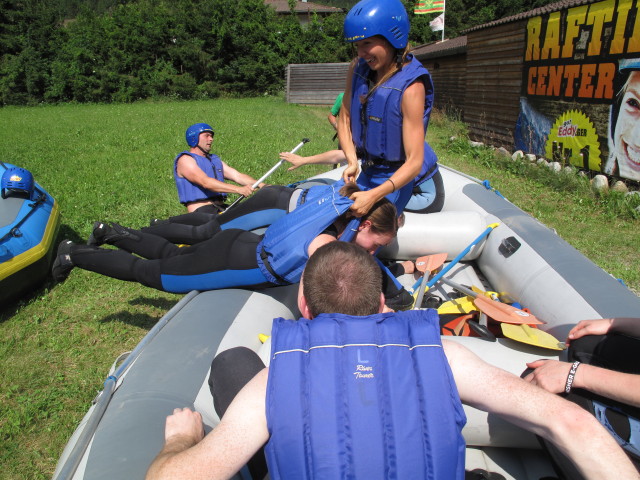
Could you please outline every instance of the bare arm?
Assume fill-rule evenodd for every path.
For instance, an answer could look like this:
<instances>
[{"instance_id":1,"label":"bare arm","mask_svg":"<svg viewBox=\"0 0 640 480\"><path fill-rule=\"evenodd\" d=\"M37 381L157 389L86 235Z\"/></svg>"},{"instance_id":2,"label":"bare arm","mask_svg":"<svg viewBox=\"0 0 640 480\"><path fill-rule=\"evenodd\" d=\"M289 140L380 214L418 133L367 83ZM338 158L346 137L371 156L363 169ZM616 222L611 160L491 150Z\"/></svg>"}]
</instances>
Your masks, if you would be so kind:
<instances>
[{"instance_id":1,"label":"bare arm","mask_svg":"<svg viewBox=\"0 0 640 480\"><path fill-rule=\"evenodd\" d=\"M462 402L488 412L498 414L513 423L545 438L555 444L575 465L585 478L590 479L615 478L636 479L640 477L635 468L623 451L594 417L578 406L546 391L536 387L505 371L488 364L464 347L455 343L443 342Z\"/></svg>"},{"instance_id":2,"label":"bare arm","mask_svg":"<svg viewBox=\"0 0 640 480\"><path fill-rule=\"evenodd\" d=\"M582 388L611 399L633 406L640 407L640 375L622 373L586 364L580 364L577 370L573 381L572 388ZM527 364L528 368L536 369L523 379L552 393L560 393L564 392L568 375L571 367L570 363L553 360L538 360Z\"/></svg>"},{"instance_id":3,"label":"bare arm","mask_svg":"<svg viewBox=\"0 0 640 480\"><path fill-rule=\"evenodd\" d=\"M194 159L188 155L184 155L177 161L177 173L192 183L200 186L208 190L221 193L236 193L245 196L250 195L253 191L250 186L237 186L223 182L209 176L199 167ZM228 166L223 163L225 178L227 178L227 170Z\"/></svg>"},{"instance_id":4,"label":"bare arm","mask_svg":"<svg viewBox=\"0 0 640 480\"><path fill-rule=\"evenodd\" d=\"M343 173L343 178L346 183L355 182L359 171L359 166L356 151L351 132L350 108L352 95L351 88L353 73L357 60L356 58L351 64L348 72L345 90L341 107L340 113L338 117L338 135L339 143L343 151L348 165Z\"/></svg>"},{"instance_id":5,"label":"bare arm","mask_svg":"<svg viewBox=\"0 0 640 480\"><path fill-rule=\"evenodd\" d=\"M233 181L243 186L251 186L258 181L249 175L240 172L234 168L230 166L224 162L222 162L223 168L224 178ZM263 186L265 184L261 184L259 187Z\"/></svg>"},{"instance_id":6,"label":"bare arm","mask_svg":"<svg viewBox=\"0 0 640 480\"><path fill-rule=\"evenodd\" d=\"M325 164L329 165L334 164L338 164L346 161L343 151L335 149L311 156L303 157L299 155L288 152L281 152L279 156L282 159L292 164L292 166L287 170L290 171L304 165L315 164Z\"/></svg>"},{"instance_id":7,"label":"bare arm","mask_svg":"<svg viewBox=\"0 0 640 480\"><path fill-rule=\"evenodd\" d=\"M420 80L410 85L403 94L401 107L403 116L402 131L404 150L406 157L404 164L390 177L390 181L386 181L371 190L354 193L350 198L355 201L351 209L357 216L365 215L375 203L390 193L403 187L413 180L420 172L424 159L424 146L425 132L423 124L424 106L426 95L424 85Z\"/></svg>"},{"instance_id":8,"label":"bare arm","mask_svg":"<svg viewBox=\"0 0 640 480\"><path fill-rule=\"evenodd\" d=\"M331 235L325 234L319 234L315 239L310 242L307 252L309 257L320 247L333 241L337 241L337 239Z\"/></svg>"},{"instance_id":9,"label":"bare arm","mask_svg":"<svg viewBox=\"0 0 640 480\"><path fill-rule=\"evenodd\" d=\"M267 376L268 369L263 369L240 391L227 410L219 425L202 440L202 423L200 415L188 409L182 410L167 418L165 433L165 446L152 463L146 475L147 480L227 479L233 476L258 450L268 439L268 435L265 412L265 403Z\"/></svg>"}]
</instances>

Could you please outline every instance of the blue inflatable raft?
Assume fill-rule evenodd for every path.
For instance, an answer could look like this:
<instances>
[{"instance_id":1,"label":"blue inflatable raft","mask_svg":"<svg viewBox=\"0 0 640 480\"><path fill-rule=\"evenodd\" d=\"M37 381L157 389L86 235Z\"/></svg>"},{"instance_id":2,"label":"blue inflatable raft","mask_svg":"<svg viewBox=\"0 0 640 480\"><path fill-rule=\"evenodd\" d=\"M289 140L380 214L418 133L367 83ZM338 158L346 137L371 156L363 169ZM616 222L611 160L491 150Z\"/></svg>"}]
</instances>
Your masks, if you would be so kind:
<instances>
[{"instance_id":1,"label":"blue inflatable raft","mask_svg":"<svg viewBox=\"0 0 640 480\"><path fill-rule=\"evenodd\" d=\"M58 204L50 194L34 181L33 176L28 170L13 165L0 162L0 280L0 307L6 306L8 302L30 291L43 281L49 273L51 261L55 250L55 240L60 218Z\"/></svg>"}]
</instances>

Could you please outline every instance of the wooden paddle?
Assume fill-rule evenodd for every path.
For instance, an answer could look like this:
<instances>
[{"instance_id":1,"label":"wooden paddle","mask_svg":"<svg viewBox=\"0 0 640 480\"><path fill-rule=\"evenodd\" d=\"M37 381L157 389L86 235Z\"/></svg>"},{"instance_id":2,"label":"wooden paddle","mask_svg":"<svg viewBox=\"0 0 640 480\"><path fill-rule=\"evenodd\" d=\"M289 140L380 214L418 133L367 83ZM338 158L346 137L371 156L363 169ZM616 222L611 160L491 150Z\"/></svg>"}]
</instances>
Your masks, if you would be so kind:
<instances>
[{"instance_id":1,"label":"wooden paddle","mask_svg":"<svg viewBox=\"0 0 640 480\"><path fill-rule=\"evenodd\" d=\"M423 277L419 287L417 297L414 304L414 308L420 308L425 292L425 286L431 273L442 266L447 257L447 253L440 253L427 256L416 259L416 270L423 272Z\"/></svg>"},{"instance_id":2,"label":"wooden paddle","mask_svg":"<svg viewBox=\"0 0 640 480\"><path fill-rule=\"evenodd\" d=\"M545 323L529 313L504 303L498 302L481 295L448 279L443 277L439 279L444 283L463 293L474 298L474 303L480 311L485 313L490 317L499 322L518 324L525 324L532 325Z\"/></svg>"},{"instance_id":3,"label":"wooden paddle","mask_svg":"<svg viewBox=\"0 0 640 480\"><path fill-rule=\"evenodd\" d=\"M557 350L562 350L566 349L566 345L547 332L542 331L536 328L533 328L525 324L514 325L516 324L501 323L501 328L504 336L519 342L529 344L548 349Z\"/></svg>"}]
</instances>

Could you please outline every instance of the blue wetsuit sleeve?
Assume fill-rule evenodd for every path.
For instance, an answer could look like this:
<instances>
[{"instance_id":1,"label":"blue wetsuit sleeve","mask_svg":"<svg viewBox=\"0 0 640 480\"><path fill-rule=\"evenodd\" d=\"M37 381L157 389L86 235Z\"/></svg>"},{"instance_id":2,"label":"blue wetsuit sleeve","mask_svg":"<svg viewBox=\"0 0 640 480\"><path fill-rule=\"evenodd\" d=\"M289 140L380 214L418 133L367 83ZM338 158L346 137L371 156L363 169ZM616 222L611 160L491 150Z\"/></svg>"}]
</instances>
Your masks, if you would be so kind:
<instances>
[{"instance_id":1,"label":"blue wetsuit sleeve","mask_svg":"<svg viewBox=\"0 0 640 480\"><path fill-rule=\"evenodd\" d=\"M391 272L382 262L381 260L374 256L374 258L379 265L383 275L387 275L389 278L399 290L403 290L403 287L397 279Z\"/></svg>"}]
</instances>

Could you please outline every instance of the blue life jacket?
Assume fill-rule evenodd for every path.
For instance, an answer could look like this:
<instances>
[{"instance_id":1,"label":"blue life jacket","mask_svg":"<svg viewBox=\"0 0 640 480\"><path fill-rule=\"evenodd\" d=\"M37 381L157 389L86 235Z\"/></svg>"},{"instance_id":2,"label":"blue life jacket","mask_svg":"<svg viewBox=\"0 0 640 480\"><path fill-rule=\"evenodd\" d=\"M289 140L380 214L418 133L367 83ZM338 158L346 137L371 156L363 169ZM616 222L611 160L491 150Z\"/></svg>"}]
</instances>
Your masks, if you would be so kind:
<instances>
[{"instance_id":1,"label":"blue life jacket","mask_svg":"<svg viewBox=\"0 0 640 480\"><path fill-rule=\"evenodd\" d=\"M265 452L271 478L320 479L464 479L465 445L461 432L466 420L455 383L441 344L438 316L435 310L417 310L359 317L337 314L321 314L313 320L273 320L272 344L266 400L267 425L270 435Z\"/></svg>"},{"instance_id":2,"label":"blue life jacket","mask_svg":"<svg viewBox=\"0 0 640 480\"><path fill-rule=\"evenodd\" d=\"M290 213L277 220L266 230L263 238L257 248L256 255L259 268L268 280L275 284L295 283L299 281L303 270L308 259L308 250L309 244L341 215L347 211L354 202L348 198L343 197L333 185L312 186L313 194L305 202Z\"/></svg>"},{"instance_id":3,"label":"blue life jacket","mask_svg":"<svg viewBox=\"0 0 640 480\"><path fill-rule=\"evenodd\" d=\"M224 176L222 161L217 155L210 155L210 159L187 151L183 151L174 158L174 175L180 203L185 204L196 201L211 199L212 200L219 200L223 201L226 197L225 193L216 192L205 189L198 185L195 185L185 178L179 176L177 172L177 165L178 159L184 155L189 155L195 160L198 166L207 176L223 182Z\"/></svg>"},{"instance_id":4,"label":"blue life jacket","mask_svg":"<svg viewBox=\"0 0 640 480\"><path fill-rule=\"evenodd\" d=\"M419 79L424 83L426 93L423 119L423 123L426 133L434 98L434 91L432 79L427 69L411 54L410 62L390 78L374 92L368 100L364 109L361 100L365 98L369 90L368 80L371 70L365 60L361 58L353 71L350 112L352 137L356 147L363 160L373 160L374 162L403 163L406 158L402 138L402 126L403 120L401 106L402 96L407 87ZM415 180L416 185L431 177L437 169L437 158L425 141L424 161L421 171Z\"/></svg>"}]
</instances>

